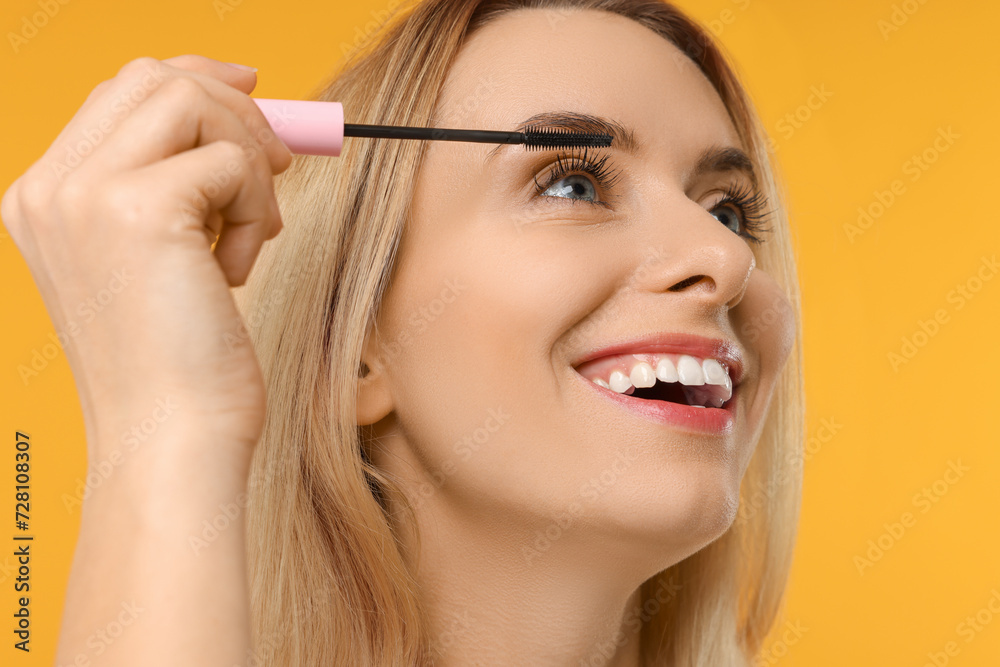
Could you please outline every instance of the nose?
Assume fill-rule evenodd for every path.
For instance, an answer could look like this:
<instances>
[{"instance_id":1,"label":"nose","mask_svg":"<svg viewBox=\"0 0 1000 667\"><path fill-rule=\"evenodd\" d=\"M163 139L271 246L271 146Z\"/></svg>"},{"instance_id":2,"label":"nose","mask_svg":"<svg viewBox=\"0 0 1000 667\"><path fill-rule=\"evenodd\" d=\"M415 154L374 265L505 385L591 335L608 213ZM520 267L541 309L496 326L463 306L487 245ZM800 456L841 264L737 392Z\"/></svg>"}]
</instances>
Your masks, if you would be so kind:
<instances>
[{"instance_id":1,"label":"nose","mask_svg":"<svg viewBox=\"0 0 1000 667\"><path fill-rule=\"evenodd\" d=\"M643 231L647 241L653 240L639 258L633 281L637 289L660 293L686 293L690 299L698 301L703 307L711 309L733 308L742 300L755 265L754 254L747 241L727 227L699 204L685 198L682 204L674 203L669 213L652 216L652 230L646 227Z\"/></svg>"}]
</instances>

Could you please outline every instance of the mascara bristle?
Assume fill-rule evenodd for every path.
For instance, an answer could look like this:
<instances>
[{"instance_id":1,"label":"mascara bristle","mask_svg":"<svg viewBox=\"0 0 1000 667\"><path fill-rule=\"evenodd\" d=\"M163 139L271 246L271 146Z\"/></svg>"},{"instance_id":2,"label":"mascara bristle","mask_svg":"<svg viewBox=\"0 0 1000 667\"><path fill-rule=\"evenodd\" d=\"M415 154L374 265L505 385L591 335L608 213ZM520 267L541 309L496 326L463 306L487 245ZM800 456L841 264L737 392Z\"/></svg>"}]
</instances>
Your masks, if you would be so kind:
<instances>
[{"instance_id":1,"label":"mascara bristle","mask_svg":"<svg viewBox=\"0 0 1000 667\"><path fill-rule=\"evenodd\" d=\"M540 129L528 128L524 131L525 139L524 146L529 150L539 149L562 148L606 147L611 145L612 137L605 134L578 132L558 128Z\"/></svg>"}]
</instances>

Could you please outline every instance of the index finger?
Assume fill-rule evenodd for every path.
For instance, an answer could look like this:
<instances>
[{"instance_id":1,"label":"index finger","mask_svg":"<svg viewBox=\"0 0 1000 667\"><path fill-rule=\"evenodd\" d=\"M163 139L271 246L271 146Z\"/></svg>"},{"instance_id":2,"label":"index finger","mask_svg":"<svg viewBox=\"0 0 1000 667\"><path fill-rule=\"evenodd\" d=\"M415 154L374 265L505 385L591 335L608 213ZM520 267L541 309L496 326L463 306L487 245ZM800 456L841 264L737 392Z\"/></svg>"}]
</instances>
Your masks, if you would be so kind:
<instances>
[{"instance_id":1,"label":"index finger","mask_svg":"<svg viewBox=\"0 0 1000 667\"><path fill-rule=\"evenodd\" d=\"M175 76L188 76L198 81L220 102L227 106L242 119L258 140L275 174L283 171L291 164L292 154L274 133L261 111L243 91L253 89L256 79L255 74L204 57L188 55L162 61L151 58L139 58L124 65L116 76L97 85L86 101L56 139L41 160L59 180L82 163L136 109L165 81ZM241 88L233 88L228 82L236 82ZM180 64L184 68L173 66L172 62Z\"/></svg>"}]
</instances>

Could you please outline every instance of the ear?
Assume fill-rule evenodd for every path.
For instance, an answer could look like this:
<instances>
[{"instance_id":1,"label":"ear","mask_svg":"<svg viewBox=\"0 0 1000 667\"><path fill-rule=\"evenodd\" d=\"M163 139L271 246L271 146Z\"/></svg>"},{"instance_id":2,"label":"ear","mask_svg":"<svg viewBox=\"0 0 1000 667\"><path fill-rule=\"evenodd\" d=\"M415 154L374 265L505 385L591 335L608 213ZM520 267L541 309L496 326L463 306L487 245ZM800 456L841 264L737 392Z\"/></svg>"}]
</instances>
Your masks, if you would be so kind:
<instances>
[{"instance_id":1,"label":"ear","mask_svg":"<svg viewBox=\"0 0 1000 667\"><path fill-rule=\"evenodd\" d=\"M374 424L389 414L393 408L392 396L389 385L389 379L386 372L386 365L382 359L378 349L373 340L372 333L370 329L365 340L361 363L358 368L357 387L357 424L361 426Z\"/></svg>"}]
</instances>

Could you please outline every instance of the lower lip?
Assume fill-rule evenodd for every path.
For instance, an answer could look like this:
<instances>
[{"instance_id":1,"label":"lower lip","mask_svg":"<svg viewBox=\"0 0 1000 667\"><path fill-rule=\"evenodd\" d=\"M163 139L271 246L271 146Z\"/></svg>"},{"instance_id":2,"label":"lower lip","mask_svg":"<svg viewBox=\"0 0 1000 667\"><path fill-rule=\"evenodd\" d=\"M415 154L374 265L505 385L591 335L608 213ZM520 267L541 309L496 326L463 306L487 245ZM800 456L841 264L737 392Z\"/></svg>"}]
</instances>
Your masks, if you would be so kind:
<instances>
[{"instance_id":1,"label":"lower lip","mask_svg":"<svg viewBox=\"0 0 1000 667\"><path fill-rule=\"evenodd\" d=\"M725 403L723 408L700 408L664 401L635 398L606 389L577 373L579 377L595 391L607 399L652 421L693 432L721 435L731 431L734 424L739 386L734 388L732 397Z\"/></svg>"}]
</instances>

